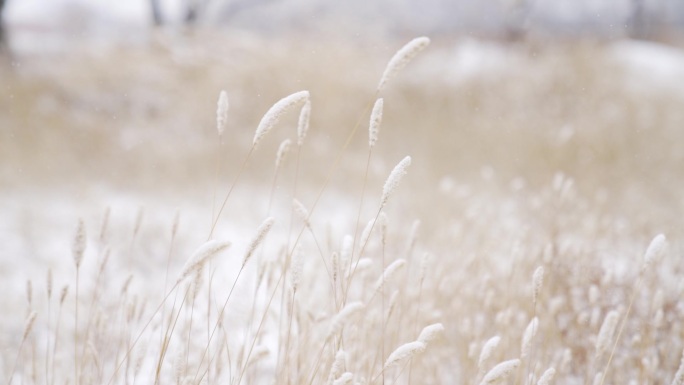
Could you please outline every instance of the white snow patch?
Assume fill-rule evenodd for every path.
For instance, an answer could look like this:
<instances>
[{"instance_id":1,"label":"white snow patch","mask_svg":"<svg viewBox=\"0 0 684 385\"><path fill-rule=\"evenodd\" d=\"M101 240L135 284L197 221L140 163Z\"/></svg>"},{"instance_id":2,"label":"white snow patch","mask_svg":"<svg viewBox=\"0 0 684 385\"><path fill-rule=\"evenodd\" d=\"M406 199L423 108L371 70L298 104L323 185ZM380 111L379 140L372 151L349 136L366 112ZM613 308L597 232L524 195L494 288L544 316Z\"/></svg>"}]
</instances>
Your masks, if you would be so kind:
<instances>
[{"instance_id":1,"label":"white snow patch","mask_svg":"<svg viewBox=\"0 0 684 385\"><path fill-rule=\"evenodd\" d=\"M459 43L451 49L432 50L417 59L415 69L408 69L415 72L416 82L424 83L426 79L458 85L473 79L489 79L496 77L508 75L526 66L527 59L522 52L514 47L501 44L474 39L466 39Z\"/></svg>"},{"instance_id":2,"label":"white snow patch","mask_svg":"<svg viewBox=\"0 0 684 385\"><path fill-rule=\"evenodd\" d=\"M643 91L655 86L675 91L684 91L684 84L675 80L684 78L684 51L677 48L651 42L625 40L614 44L608 49L608 56L618 65L626 70L629 77L627 80L631 86Z\"/></svg>"}]
</instances>

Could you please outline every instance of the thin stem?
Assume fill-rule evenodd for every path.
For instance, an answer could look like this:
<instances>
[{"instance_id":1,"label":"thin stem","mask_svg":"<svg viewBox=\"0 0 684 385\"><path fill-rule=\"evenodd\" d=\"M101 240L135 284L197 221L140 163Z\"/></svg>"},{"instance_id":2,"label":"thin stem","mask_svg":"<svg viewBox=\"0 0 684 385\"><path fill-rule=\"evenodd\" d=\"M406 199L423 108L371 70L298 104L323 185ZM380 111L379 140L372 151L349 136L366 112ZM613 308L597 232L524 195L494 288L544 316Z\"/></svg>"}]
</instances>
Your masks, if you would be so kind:
<instances>
[{"instance_id":1,"label":"thin stem","mask_svg":"<svg viewBox=\"0 0 684 385\"><path fill-rule=\"evenodd\" d=\"M181 313L183 307L187 298L189 291L189 287L185 292L183 299L180 305L177 313L172 324L169 324L165 336L163 344L161 348L160 355L157 365L155 377L155 384L159 384L160 375L163 362L168 351L168 345L169 347L171 337L174 331ZM194 305L194 299L193 301L193 307Z\"/></svg>"},{"instance_id":2,"label":"thin stem","mask_svg":"<svg viewBox=\"0 0 684 385\"><path fill-rule=\"evenodd\" d=\"M265 310L258 327L248 353L244 360L244 364L237 381L236 384L239 385L246 371L248 362L256 342L258 336L269 312L270 307L273 300L284 277L284 274L281 274L278 280L275 285L272 295L270 297Z\"/></svg>"},{"instance_id":3,"label":"thin stem","mask_svg":"<svg viewBox=\"0 0 684 385\"><path fill-rule=\"evenodd\" d=\"M49 374L50 352L50 337L51 315L51 305L52 301L50 296L48 296L47 324L47 329L48 333L46 338L45 363L45 381L46 385L49 385L49 378L50 378Z\"/></svg>"},{"instance_id":4,"label":"thin stem","mask_svg":"<svg viewBox=\"0 0 684 385\"><path fill-rule=\"evenodd\" d=\"M231 185L217 214L214 220L209 233L208 240L212 237L213 233L223 211L231 194L244 171L249 160L254 150L254 145L252 145L248 153L244 159L242 164Z\"/></svg>"},{"instance_id":5,"label":"thin stem","mask_svg":"<svg viewBox=\"0 0 684 385\"><path fill-rule=\"evenodd\" d=\"M356 223L354 230L354 235L350 260L349 268L347 274L349 276L351 276L351 271L354 260L354 251L356 248L356 244L358 237L358 232L365 194L367 183L369 168L370 163L372 154L372 148L369 148L366 164L362 187L360 200L357 214ZM361 259L361 252L359 252L358 258ZM349 285L352 282L348 282Z\"/></svg>"},{"instance_id":6,"label":"thin stem","mask_svg":"<svg viewBox=\"0 0 684 385\"><path fill-rule=\"evenodd\" d=\"M625 315L622 320L617 336L613 344L609 358L603 371L599 385L603 385L618 343L623 332L630 312L637 293L643 279L643 274L640 274L637 282L633 289L627 310Z\"/></svg>"},{"instance_id":7,"label":"thin stem","mask_svg":"<svg viewBox=\"0 0 684 385\"><path fill-rule=\"evenodd\" d=\"M216 195L218 187L218 182L220 170L220 163L221 165L220 158L221 151L223 144L223 137L219 135L219 144L216 155L216 163L214 180L214 184L212 200L212 211L211 224L213 225L214 218L216 206Z\"/></svg>"},{"instance_id":8,"label":"thin stem","mask_svg":"<svg viewBox=\"0 0 684 385\"><path fill-rule=\"evenodd\" d=\"M296 290L294 288L292 298L292 306L291 304L289 319L287 329L287 335L285 348L284 353L285 351L285 356L284 369L287 374L286 379L286 384L290 384L290 374L288 366L289 366L289 349L291 333L291 328L294 311L295 302L296 296Z\"/></svg>"},{"instance_id":9,"label":"thin stem","mask_svg":"<svg viewBox=\"0 0 684 385\"><path fill-rule=\"evenodd\" d=\"M212 331L210 335L209 340L200 360L197 370L195 374L194 379L196 380L203 362L209 350L211 341L221 321L229 300L234 290L242 272L245 266L243 263L237 275L237 276L232 285L228 295L218 315L217 320Z\"/></svg>"},{"instance_id":10,"label":"thin stem","mask_svg":"<svg viewBox=\"0 0 684 385\"><path fill-rule=\"evenodd\" d=\"M176 282L165 296L161 302L148 320L132 343L129 347L123 359L117 365L110 379L106 384L110 385L121 368L123 364L127 361L133 349L139 340L142 336L144 332L151 323L155 316L161 309L164 305L166 301L169 297L175 290L180 282Z\"/></svg>"},{"instance_id":11,"label":"thin stem","mask_svg":"<svg viewBox=\"0 0 684 385\"><path fill-rule=\"evenodd\" d=\"M22 350L26 340L26 338L22 338L15 360L12 371L11 370L10 376L8 381L8 385L11 385L13 378L14 375L16 371Z\"/></svg>"},{"instance_id":12,"label":"thin stem","mask_svg":"<svg viewBox=\"0 0 684 385\"><path fill-rule=\"evenodd\" d=\"M79 298L79 284L80 272L80 268L77 264L76 269L76 279L75 302L75 311L74 334L74 364L75 384L77 385L79 384L78 361L78 343L77 345L78 337L78 320Z\"/></svg>"},{"instance_id":13,"label":"thin stem","mask_svg":"<svg viewBox=\"0 0 684 385\"><path fill-rule=\"evenodd\" d=\"M344 292L343 298L342 305L346 304L347 299L348 295L348 290L351 285L352 280L358 266L360 258L363 254L368 243L370 237L366 239L359 252L359 259L356 263L347 282L348 282L346 289ZM381 206L378 210L373 220L370 231L372 231L377 221L382 210L383 206ZM376 294L374 293L368 303L374 299ZM383 269L384 267L384 258L383 260Z\"/></svg>"}]
</instances>

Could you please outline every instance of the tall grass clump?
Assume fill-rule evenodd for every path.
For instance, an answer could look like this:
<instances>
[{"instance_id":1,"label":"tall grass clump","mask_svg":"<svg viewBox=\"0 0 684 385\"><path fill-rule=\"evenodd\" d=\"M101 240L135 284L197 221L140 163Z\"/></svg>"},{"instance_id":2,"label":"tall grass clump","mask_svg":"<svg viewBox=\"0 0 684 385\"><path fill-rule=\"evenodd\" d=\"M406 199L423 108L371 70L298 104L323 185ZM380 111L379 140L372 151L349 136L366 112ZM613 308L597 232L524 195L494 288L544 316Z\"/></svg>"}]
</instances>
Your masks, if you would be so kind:
<instances>
[{"instance_id":1,"label":"tall grass clump","mask_svg":"<svg viewBox=\"0 0 684 385\"><path fill-rule=\"evenodd\" d=\"M387 156L386 139L399 136L393 126L402 94L402 72L431 42L422 36L401 47L359 98L363 102L335 148L316 148L330 132L325 116L317 116L326 99L311 91L287 91L256 121L244 147L225 145L238 128L225 90L219 93L211 151L203 154L214 176L201 212L171 212L158 232L153 208L140 209L131 227L115 225L120 210L108 208L97 233L90 230L88 215L78 222L71 249L74 267L46 266L40 281L29 274L25 302L8 313L0 369L7 384L329 384L474 384L541 385L683 383L684 328L678 320L683 316L679 231L669 223L657 229L652 221L607 211L600 198L588 193L564 172L537 184L497 180L496 171L484 167L479 181L451 180L436 186L425 182L426 165L420 152L404 157ZM242 174L266 164L265 182L247 181ZM238 152L235 168L221 163L228 148ZM334 188L343 167L345 188ZM145 258L145 266L128 262ZM368 136L357 135L367 124Z\"/></svg>"}]
</instances>

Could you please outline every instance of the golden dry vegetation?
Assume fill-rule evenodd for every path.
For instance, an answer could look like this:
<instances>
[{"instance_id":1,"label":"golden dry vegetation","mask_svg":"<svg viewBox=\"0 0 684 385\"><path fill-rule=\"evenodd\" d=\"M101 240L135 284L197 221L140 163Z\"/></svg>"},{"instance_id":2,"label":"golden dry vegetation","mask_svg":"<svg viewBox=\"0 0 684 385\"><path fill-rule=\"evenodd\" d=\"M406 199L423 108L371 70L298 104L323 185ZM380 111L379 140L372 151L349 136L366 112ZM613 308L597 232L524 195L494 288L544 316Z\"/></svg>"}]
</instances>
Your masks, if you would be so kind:
<instances>
[{"instance_id":1,"label":"golden dry vegetation","mask_svg":"<svg viewBox=\"0 0 684 385\"><path fill-rule=\"evenodd\" d=\"M492 379L494 365L506 361L517 367L500 382L511 384L536 384L548 368L555 368L554 384L674 384L684 345L681 256L684 154L681 149L684 93L670 82L618 59L615 42L505 43L437 39L383 90L384 114L377 145L369 156L367 127L376 85L386 63L403 41L318 41L310 37L271 39L198 31L184 36L159 35L137 45L74 48L68 53L15 58L15 65L0 67L0 195L4 230L0 277L3 283L0 371L3 381L19 384L244 383L478 384ZM298 90L309 90L312 107L310 131L302 148L293 145L283 168L274 170L275 152L283 139L297 140L297 111L287 114L245 161L260 117L279 99ZM208 238L210 222L235 177L242 172L212 237L234 245L176 286L172 286L187 259ZM394 166L407 154L413 159L408 172L378 217L382 185ZM223 88L231 100L227 128L222 141L216 134L216 99ZM74 267L72 239L78 216L84 218L86 249L82 267ZM271 215L275 225L242 269L242 263L258 225ZM661 232L668 238L664 256L642 270L648 244ZM290 209L294 197L310 210L309 227ZM403 349L407 356L383 370L383 365L397 347L415 341ZM421 346L420 330L437 322L435 338ZM533 274L540 266L544 272L535 303ZM176 207L180 208L177 234L171 232ZM361 234L369 220L374 226L365 243ZM54 288L47 293L47 273L53 274ZM357 132L346 149L344 140L356 127ZM388 265L398 270L381 279Z\"/></svg>"}]
</instances>

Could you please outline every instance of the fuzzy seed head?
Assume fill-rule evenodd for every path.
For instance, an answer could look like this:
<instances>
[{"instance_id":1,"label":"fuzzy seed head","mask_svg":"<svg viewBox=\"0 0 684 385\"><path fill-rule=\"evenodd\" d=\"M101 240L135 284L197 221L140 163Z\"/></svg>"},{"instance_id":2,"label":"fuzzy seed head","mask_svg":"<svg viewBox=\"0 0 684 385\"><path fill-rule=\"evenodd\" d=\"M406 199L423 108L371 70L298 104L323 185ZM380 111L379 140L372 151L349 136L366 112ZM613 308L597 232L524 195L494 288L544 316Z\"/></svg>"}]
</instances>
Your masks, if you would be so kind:
<instances>
[{"instance_id":1,"label":"fuzzy seed head","mask_svg":"<svg viewBox=\"0 0 684 385\"><path fill-rule=\"evenodd\" d=\"M104 213L100 231L100 242L103 243L105 242L108 228L110 213L111 210L109 206L107 206Z\"/></svg>"},{"instance_id":2,"label":"fuzzy seed head","mask_svg":"<svg viewBox=\"0 0 684 385\"><path fill-rule=\"evenodd\" d=\"M523 335L521 347L521 358L525 358L528 354L531 346L532 345L532 341L535 336L537 332L538 326L538 318L534 317L530 322L527 327Z\"/></svg>"},{"instance_id":3,"label":"fuzzy seed head","mask_svg":"<svg viewBox=\"0 0 684 385\"><path fill-rule=\"evenodd\" d=\"M419 341L413 341L400 346L396 350L391 353L384 364L384 369L397 364L405 359L410 359L416 354L424 352L426 348L426 343Z\"/></svg>"},{"instance_id":4,"label":"fuzzy seed head","mask_svg":"<svg viewBox=\"0 0 684 385\"><path fill-rule=\"evenodd\" d=\"M60 298L59 302L61 306L65 300L69 290L69 286L67 285L66 285L62 288L60 296Z\"/></svg>"},{"instance_id":5,"label":"fuzzy seed head","mask_svg":"<svg viewBox=\"0 0 684 385\"><path fill-rule=\"evenodd\" d=\"M214 240L210 240L201 245L186 262L177 280L176 284L178 284L197 270L201 269L208 260L216 256L223 251L230 247L231 243L229 242Z\"/></svg>"},{"instance_id":6,"label":"fuzzy seed head","mask_svg":"<svg viewBox=\"0 0 684 385\"><path fill-rule=\"evenodd\" d=\"M309 212L306 208L299 200L293 198L293 202L292 206L295 213L304 224L308 227L310 226L309 217Z\"/></svg>"},{"instance_id":7,"label":"fuzzy seed head","mask_svg":"<svg viewBox=\"0 0 684 385\"><path fill-rule=\"evenodd\" d=\"M297 247L294 252L293 265L292 263L291 272L292 288L295 293L298 288L300 281L302 273L303 265L303 256L299 247Z\"/></svg>"},{"instance_id":8,"label":"fuzzy seed head","mask_svg":"<svg viewBox=\"0 0 684 385\"><path fill-rule=\"evenodd\" d=\"M384 106L383 98L378 98L375 103L373 107L370 119L369 130L369 147L372 148L374 147L377 141L380 128L382 120L383 112L383 104Z\"/></svg>"},{"instance_id":9,"label":"fuzzy seed head","mask_svg":"<svg viewBox=\"0 0 684 385\"><path fill-rule=\"evenodd\" d=\"M407 173L407 169L411 163L411 156L406 156L400 163L396 165L390 174L384 185L381 200L381 207L384 207L388 200L390 195L395 191L403 177Z\"/></svg>"},{"instance_id":10,"label":"fuzzy seed head","mask_svg":"<svg viewBox=\"0 0 684 385\"><path fill-rule=\"evenodd\" d=\"M280 120L283 115L292 109L306 102L309 98L309 91L299 91L283 98L274 104L266 113L262 118L256 130L253 142L253 147L256 147L259 142Z\"/></svg>"},{"instance_id":11,"label":"fuzzy seed head","mask_svg":"<svg viewBox=\"0 0 684 385\"><path fill-rule=\"evenodd\" d=\"M344 372L338 379L333 382L333 385L347 385L352 383L353 379L353 374L350 372Z\"/></svg>"},{"instance_id":12,"label":"fuzzy seed head","mask_svg":"<svg viewBox=\"0 0 684 385\"><path fill-rule=\"evenodd\" d=\"M310 99L307 99L305 103L300 112L297 132L298 136L297 141L297 145L301 147L308 132L310 124L311 104Z\"/></svg>"},{"instance_id":13,"label":"fuzzy seed head","mask_svg":"<svg viewBox=\"0 0 684 385\"><path fill-rule=\"evenodd\" d=\"M444 331L444 326L440 323L436 323L427 326L422 330L417 340L418 341L423 342L426 346L432 341L441 335Z\"/></svg>"},{"instance_id":14,"label":"fuzzy seed head","mask_svg":"<svg viewBox=\"0 0 684 385\"><path fill-rule=\"evenodd\" d=\"M357 272L360 272L370 268L373 264L373 260L371 258L367 258L363 257L365 258L360 258L357 262L355 268Z\"/></svg>"},{"instance_id":15,"label":"fuzzy seed head","mask_svg":"<svg viewBox=\"0 0 684 385\"><path fill-rule=\"evenodd\" d=\"M291 140L289 139L285 139L280 145L278 149L275 164L276 169L279 169L280 167L283 163L286 157L289 152L291 145Z\"/></svg>"},{"instance_id":16,"label":"fuzzy seed head","mask_svg":"<svg viewBox=\"0 0 684 385\"><path fill-rule=\"evenodd\" d=\"M482 370L486 361L491 357L494 351L500 342L502 338L499 336L494 336L487 340L484 344L479 357L478 364L478 369Z\"/></svg>"},{"instance_id":17,"label":"fuzzy seed head","mask_svg":"<svg viewBox=\"0 0 684 385\"><path fill-rule=\"evenodd\" d=\"M616 310L612 310L607 314L601 327L599 333L596 344L596 357L599 358L606 350L609 346L613 339L613 337L619 318L619 314Z\"/></svg>"},{"instance_id":18,"label":"fuzzy seed head","mask_svg":"<svg viewBox=\"0 0 684 385\"><path fill-rule=\"evenodd\" d=\"M641 271L645 270L654 263L661 259L666 253L668 243L666 238L663 234L659 234L652 240L648 247L644 257L644 263Z\"/></svg>"},{"instance_id":19,"label":"fuzzy seed head","mask_svg":"<svg viewBox=\"0 0 684 385\"><path fill-rule=\"evenodd\" d=\"M172 238L175 238L176 235L178 230L180 218L180 210L177 209L175 212L173 221L172 226L172 230L171 234Z\"/></svg>"},{"instance_id":20,"label":"fuzzy seed head","mask_svg":"<svg viewBox=\"0 0 684 385\"><path fill-rule=\"evenodd\" d=\"M370 237L370 236L375 224L375 220L370 220L366 225L363 230L360 238L360 244L363 249L365 245L366 245Z\"/></svg>"},{"instance_id":21,"label":"fuzzy seed head","mask_svg":"<svg viewBox=\"0 0 684 385\"><path fill-rule=\"evenodd\" d=\"M30 307L32 303L33 292L32 288L32 284L31 280L27 280L26 286L27 302L29 306Z\"/></svg>"},{"instance_id":22,"label":"fuzzy seed head","mask_svg":"<svg viewBox=\"0 0 684 385\"><path fill-rule=\"evenodd\" d=\"M397 259L386 267L382 275L378 280L375 285L374 293L377 293L383 288L387 281L391 279L398 270L407 264L405 259Z\"/></svg>"},{"instance_id":23,"label":"fuzzy seed head","mask_svg":"<svg viewBox=\"0 0 684 385\"><path fill-rule=\"evenodd\" d=\"M23 338L21 339L25 340L28 336L32 329L33 325L34 325L37 314L35 311L32 311L28 317L25 323L24 333L23 334Z\"/></svg>"},{"instance_id":24,"label":"fuzzy seed head","mask_svg":"<svg viewBox=\"0 0 684 385\"><path fill-rule=\"evenodd\" d=\"M380 227L381 235L383 244L386 244L387 234L388 217L384 211L382 211L379 216L378 220Z\"/></svg>"},{"instance_id":25,"label":"fuzzy seed head","mask_svg":"<svg viewBox=\"0 0 684 385\"><path fill-rule=\"evenodd\" d=\"M72 253L75 263L77 269L80 267L86 247L86 235L84 223L83 219L79 218L72 244Z\"/></svg>"},{"instance_id":26,"label":"fuzzy seed head","mask_svg":"<svg viewBox=\"0 0 684 385\"><path fill-rule=\"evenodd\" d=\"M227 92L225 90L221 90L217 104L216 120L217 118L217 129L219 137L223 136L227 123L228 114L229 108L229 104Z\"/></svg>"},{"instance_id":27,"label":"fuzzy seed head","mask_svg":"<svg viewBox=\"0 0 684 385\"><path fill-rule=\"evenodd\" d=\"M328 335L328 338L340 332L344 326L347 320L360 311L364 308L363 303L356 301L348 304L333 318Z\"/></svg>"},{"instance_id":28,"label":"fuzzy seed head","mask_svg":"<svg viewBox=\"0 0 684 385\"><path fill-rule=\"evenodd\" d=\"M385 69L378 86L378 91L382 90L388 81L394 77L411 61L424 49L429 45L430 39L426 37L419 37L410 41L395 53L388 63Z\"/></svg>"},{"instance_id":29,"label":"fuzzy seed head","mask_svg":"<svg viewBox=\"0 0 684 385\"><path fill-rule=\"evenodd\" d=\"M48 300L50 300L52 295L53 285L53 277L52 270L50 269L48 269L46 282L47 290L47 296Z\"/></svg>"},{"instance_id":30,"label":"fuzzy seed head","mask_svg":"<svg viewBox=\"0 0 684 385\"><path fill-rule=\"evenodd\" d=\"M346 361L346 354L344 350L340 349L336 353L334 361L331 367L328 380L328 384L332 384L335 379L337 379L339 374L344 370Z\"/></svg>"},{"instance_id":31,"label":"fuzzy seed head","mask_svg":"<svg viewBox=\"0 0 684 385\"><path fill-rule=\"evenodd\" d=\"M257 248L262 242L272 227L275 221L273 217L268 217L257 229L254 237L250 242L244 257L242 266L244 267L253 254Z\"/></svg>"},{"instance_id":32,"label":"fuzzy seed head","mask_svg":"<svg viewBox=\"0 0 684 385\"><path fill-rule=\"evenodd\" d=\"M339 267L339 256L337 252L333 252L331 256L331 262L332 268L331 266L332 274L333 284L336 284L339 273L340 268Z\"/></svg>"},{"instance_id":33,"label":"fuzzy seed head","mask_svg":"<svg viewBox=\"0 0 684 385\"><path fill-rule=\"evenodd\" d=\"M480 384L481 385L493 384L498 382L502 380L508 376L518 368L520 364L520 359L514 359L512 360L505 361L498 364L486 374Z\"/></svg>"},{"instance_id":34,"label":"fuzzy seed head","mask_svg":"<svg viewBox=\"0 0 684 385\"><path fill-rule=\"evenodd\" d=\"M537 383L537 385L550 385L556 372L555 368L551 367L545 371L539 379Z\"/></svg>"},{"instance_id":35,"label":"fuzzy seed head","mask_svg":"<svg viewBox=\"0 0 684 385\"><path fill-rule=\"evenodd\" d=\"M542 266L538 266L533 275L533 303L536 304L543 284L544 270Z\"/></svg>"}]
</instances>

